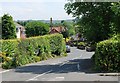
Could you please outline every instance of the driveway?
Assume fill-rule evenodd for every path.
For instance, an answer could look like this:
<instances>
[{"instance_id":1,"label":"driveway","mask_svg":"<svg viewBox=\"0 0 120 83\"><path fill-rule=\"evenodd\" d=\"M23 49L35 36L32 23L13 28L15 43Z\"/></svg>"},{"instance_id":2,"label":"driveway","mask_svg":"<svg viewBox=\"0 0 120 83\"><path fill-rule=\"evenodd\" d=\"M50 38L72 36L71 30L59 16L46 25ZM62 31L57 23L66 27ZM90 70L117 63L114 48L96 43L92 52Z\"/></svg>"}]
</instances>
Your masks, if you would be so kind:
<instances>
[{"instance_id":1,"label":"driveway","mask_svg":"<svg viewBox=\"0 0 120 83\"><path fill-rule=\"evenodd\" d=\"M8 70L6 72L2 72L2 81L118 81L118 77L116 76L102 76L98 75L101 73L93 72L92 69L92 63L91 58L94 53L95 52L86 52L85 50L81 50L74 48L76 47L71 47L71 53L68 53L68 56L66 57L57 58L51 59L44 61L43 61L36 63L29 64L25 66L14 69Z\"/></svg>"}]
</instances>

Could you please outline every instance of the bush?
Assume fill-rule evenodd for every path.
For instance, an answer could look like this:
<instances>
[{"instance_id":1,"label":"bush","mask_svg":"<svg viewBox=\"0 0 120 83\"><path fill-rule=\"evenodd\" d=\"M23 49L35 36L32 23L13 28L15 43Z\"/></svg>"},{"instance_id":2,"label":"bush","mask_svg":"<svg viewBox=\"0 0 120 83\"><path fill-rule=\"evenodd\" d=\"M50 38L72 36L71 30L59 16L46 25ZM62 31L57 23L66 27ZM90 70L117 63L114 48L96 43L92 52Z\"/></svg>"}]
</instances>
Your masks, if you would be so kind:
<instances>
[{"instance_id":1,"label":"bush","mask_svg":"<svg viewBox=\"0 0 120 83\"><path fill-rule=\"evenodd\" d=\"M58 34L54 35L54 34L50 36L47 36L47 37L49 41L50 47L50 49L53 55L54 54L59 55L63 52L65 52L65 48L64 50L65 46L65 42L63 40L63 36Z\"/></svg>"},{"instance_id":2,"label":"bush","mask_svg":"<svg viewBox=\"0 0 120 83\"><path fill-rule=\"evenodd\" d=\"M39 62L41 60L39 56L34 56L33 58L35 62Z\"/></svg>"},{"instance_id":3,"label":"bush","mask_svg":"<svg viewBox=\"0 0 120 83\"><path fill-rule=\"evenodd\" d=\"M104 70L105 71L111 72L111 71L115 72L113 71L118 71L116 72L120 71L120 38L119 38L115 36L115 37L112 38L108 40L103 41L97 44L97 47L95 53L95 60L96 68L102 71Z\"/></svg>"},{"instance_id":4,"label":"bush","mask_svg":"<svg viewBox=\"0 0 120 83\"><path fill-rule=\"evenodd\" d=\"M85 42L80 42L79 41L78 46L85 46Z\"/></svg>"},{"instance_id":5,"label":"bush","mask_svg":"<svg viewBox=\"0 0 120 83\"><path fill-rule=\"evenodd\" d=\"M14 55L17 49L18 42L16 41L18 40L1 40L0 42L2 42L2 46L0 50L4 53L7 54L5 55L10 57Z\"/></svg>"},{"instance_id":6,"label":"bush","mask_svg":"<svg viewBox=\"0 0 120 83\"><path fill-rule=\"evenodd\" d=\"M91 52L96 50L96 43L92 43L94 44L89 44L86 46L86 50L87 52Z\"/></svg>"},{"instance_id":7,"label":"bush","mask_svg":"<svg viewBox=\"0 0 120 83\"><path fill-rule=\"evenodd\" d=\"M66 49L65 45L65 41L63 41L63 36L59 34L54 34L50 35L47 35L43 36L33 37L22 40L4 40L0 41L1 43L2 41L2 53L0 55L3 59L3 68L9 68L23 65L34 62L37 62L41 60L45 60L49 58L53 58L54 56L52 55L65 55ZM11 59L10 61L6 60L8 59L9 56Z\"/></svg>"},{"instance_id":8,"label":"bush","mask_svg":"<svg viewBox=\"0 0 120 83\"><path fill-rule=\"evenodd\" d=\"M84 50L85 48L85 42L79 42L77 46L78 49Z\"/></svg>"}]
</instances>

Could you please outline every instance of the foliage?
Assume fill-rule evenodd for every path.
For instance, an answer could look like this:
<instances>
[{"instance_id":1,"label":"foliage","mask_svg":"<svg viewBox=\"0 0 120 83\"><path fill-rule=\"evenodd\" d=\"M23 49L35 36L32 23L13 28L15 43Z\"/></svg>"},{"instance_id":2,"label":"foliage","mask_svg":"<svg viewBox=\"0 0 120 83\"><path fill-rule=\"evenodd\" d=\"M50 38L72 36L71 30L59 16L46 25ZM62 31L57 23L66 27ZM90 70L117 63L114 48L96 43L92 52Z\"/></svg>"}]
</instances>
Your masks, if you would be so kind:
<instances>
[{"instance_id":1,"label":"foliage","mask_svg":"<svg viewBox=\"0 0 120 83\"><path fill-rule=\"evenodd\" d=\"M17 40L1 40L2 44L2 47L0 49L2 52L6 54L6 56L10 57L14 55L17 50L18 44Z\"/></svg>"},{"instance_id":2,"label":"foliage","mask_svg":"<svg viewBox=\"0 0 120 83\"><path fill-rule=\"evenodd\" d=\"M73 26L73 23L69 22L67 22L63 20L62 22L61 20L61 22L65 29L65 31L60 32L64 35L63 36L65 39L66 41L66 37L67 38L75 34L75 30Z\"/></svg>"},{"instance_id":3,"label":"foliage","mask_svg":"<svg viewBox=\"0 0 120 83\"><path fill-rule=\"evenodd\" d=\"M2 39L12 39L16 38L16 29L12 16L8 15L9 14L4 14L2 17Z\"/></svg>"},{"instance_id":4,"label":"foliage","mask_svg":"<svg viewBox=\"0 0 120 83\"><path fill-rule=\"evenodd\" d=\"M22 21L18 20L17 23L23 26L26 26L27 23L31 21L27 20L29 21Z\"/></svg>"},{"instance_id":5,"label":"foliage","mask_svg":"<svg viewBox=\"0 0 120 83\"><path fill-rule=\"evenodd\" d=\"M120 19L117 18L120 18L120 2L116 3L110 3L112 4L111 8L114 13L113 20L111 24L111 29L113 30L113 34L120 33L120 27L119 29L120 25L120 22L119 24L120 20Z\"/></svg>"},{"instance_id":6,"label":"foliage","mask_svg":"<svg viewBox=\"0 0 120 83\"><path fill-rule=\"evenodd\" d=\"M31 21L33 22L28 22L26 25L26 33L27 37L36 36L44 35L49 33L49 25L46 24L38 21Z\"/></svg>"},{"instance_id":7,"label":"foliage","mask_svg":"<svg viewBox=\"0 0 120 83\"><path fill-rule=\"evenodd\" d=\"M65 9L68 14L72 14L73 16L78 18L77 22L80 27L79 27L83 34L87 39L88 41L97 42L107 39L111 36L112 33L113 35L113 29L115 25L113 25L113 20L115 16L116 19L115 13L113 11L111 8L113 6L111 2L106 3L102 2L98 3L100 2L88 2L90 3L86 2L83 3L79 2L69 2L65 5ZM120 22L117 19L116 20L116 22ZM118 7L116 8L119 8L119 4ZM115 28L119 29L118 27ZM110 26L112 25L113 27ZM117 5L117 2L116 3Z\"/></svg>"},{"instance_id":8,"label":"foliage","mask_svg":"<svg viewBox=\"0 0 120 83\"><path fill-rule=\"evenodd\" d=\"M79 41L78 46L85 46L85 42L80 42Z\"/></svg>"},{"instance_id":9,"label":"foliage","mask_svg":"<svg viewBox=\"0 0 120 83\"><path fill-rule=\"evenodd\" d=\"M120 2L116 3L110 3L114 6L111 7L112 9L115 13L115 14L120 16Z\"/></svg>"},{"instance_id":10,"label":"foliage","mask_svg":"<svg viewBox=\"0 0 120 83\"><path fill-rule=\"evenodd\" d=\"M58 34L54 35L52 35L48 37L49 41L50 47L52 54L56 54L59 55L63 52L66 52L63 50L65 47L65 43L63 41L63 36ZM56 35L57 35L57 36L56 37ZM64 48L63 49L63 47L64 47Z\"/></svg>"},{"instance_id":11,"label":"foliage","mask_svg":"<svg viewBox=\"0 0 120 83\"><path fill-rule=\"evenodd\" d=\"M74 35L75 34L74 23L72 22L61 21L62 25L65 27L66 31L66 34L68 31L68 37Z\"/></svg>"},{"instance_id":12,"label":"foliage","mask_svg":"<svg viewBox=\"0 0 120 83\"><path fill-rule=\"evenodd\" d=\"M110 72L113 71L111 72L117 71L117 73L120 69L120 65L119 67L120 63L120 36L116 36L108 40L103 41L97 44L97 46L95 54L95 60L96 68L102 71L106 71Z\"/></svg>"},{"instance_id":13,"label":"foliage","mask_svg":"<svg viewBox=\"0 0 120 83\"><path fill-rule=\"evenodd\" d=\"M66 37L67 39L69 37L69 33L68 30L62 32L61 33L65 39L66 41Z\"/></svg>"},{"instance_id":14,"label":"foliage","mask_svg":"<svg viewBox=\"0 0 120 83\"><path fill-rule=\"evenodd\" d=\"M27 38L24 40L1 40L0 42L2 42L2 48L0 49L2 53L1 52L0 57L4 58L3 59L3 62L2 67L5 68L10 68L23 65L34 62L39 62L37 61L45 60L49 58L53 58L54 56L52 55L60 56L61 54L61 56L65 55L66 49L65 45L65 41L63 41L63 36L60 34L51 34L53 35L49 35L34 37Z\"/></svg>"},{"instance_id":15,"label":"foliage","mask_svg":"<svg viewBox=\"0 0 120 83\"><path fill-rule=\"evenodd\" d=\"M60 23L54 23L52 26L56 27L61 26L63 25Z\"/></svg>"}]
</instances>

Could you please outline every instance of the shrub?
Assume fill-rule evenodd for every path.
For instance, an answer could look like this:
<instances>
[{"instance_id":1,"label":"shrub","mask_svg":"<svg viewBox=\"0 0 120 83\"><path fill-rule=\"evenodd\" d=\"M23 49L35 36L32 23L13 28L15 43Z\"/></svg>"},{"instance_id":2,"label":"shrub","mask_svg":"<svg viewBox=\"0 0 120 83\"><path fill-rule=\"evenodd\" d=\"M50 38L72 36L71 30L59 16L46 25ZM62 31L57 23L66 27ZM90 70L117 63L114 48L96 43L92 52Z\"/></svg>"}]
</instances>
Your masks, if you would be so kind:
<instances>
[{"instance_id":1,"label":"shrub","mask_svg":"<svg viewBox=\"0 0 120 83\"><path fill-rule=\"evenodd\" d=\"M50 49L52 53L53 54L59 55L63 52L61 51L64 51L65 45L64 47L65 43L63 41L63 36L59 34L52 34L51 36L47 36L49 41L50 47ZM64 44L63 45L63 43L64 43Z\"/></svg>"},{"instance_id":2,"label":"shrub","mask_svg":"<svg viewBox=\"0 0 120 83\"><path fill-rule=\"evenodd\" d=\"M37 62L41 60L45 60L49 58L53 58L55 54L56 55L65 55L66 49L65 45L65 41L63 41L63 36L59 34L53 34L51 35L47 35L43 36L33 37L22 40L4 40L0 41L0 44L2 41L2 47L1 52L3 53L0 53L0 57L4 58L3 59L3 62L2 67L5 68L10 68L23 65L34 62ZM11 58L10 60L8 59Z\"/></svg>"},{"instance_id":3,"label":"shrub","mask_svg":"<svg viewBox=\"0 0 120 83\"><path fill-rule=\"evenodd\" d=\"M81 46L85 46L85 42L79 42L78 45Z\"/></svg>"},{"instance_id":4,"label":"shrub","mask_svg":"<svg viewBox=\"0 0 120 83\"><path fill-rule=\"evenodd\" d=\"M39 62L41 60L39 56L33 56L33 58L35 62Z\"/></svg>"},{"instance_id":5,"label":"shrub","mask_svg":"<svg viewBox=\"0 0 120 83\"><path fill-rule=\"evenodd\" d=\"M95 53L95 60L96 68L102 71L104 70L105 71L109 71L107 72L111 71L115 72L113 71L120 71L120 39L119 38L115 36L115 37L112 38L108 40L103 41L97 44L97 47Z\"/></svg>"},{"instance_id":6,"label":"shrub","mask_svg":"<svg viewBox=\"0 0 120 83\"><path fill-rule=\"evenodd\" d=\"M2 46L0 50L4 53L7 54L5 55L10 57L14 55L17 49L18 42L16 41L18 40L1 40L0 42L2 42Z\"/></svg>"}]
</instances>

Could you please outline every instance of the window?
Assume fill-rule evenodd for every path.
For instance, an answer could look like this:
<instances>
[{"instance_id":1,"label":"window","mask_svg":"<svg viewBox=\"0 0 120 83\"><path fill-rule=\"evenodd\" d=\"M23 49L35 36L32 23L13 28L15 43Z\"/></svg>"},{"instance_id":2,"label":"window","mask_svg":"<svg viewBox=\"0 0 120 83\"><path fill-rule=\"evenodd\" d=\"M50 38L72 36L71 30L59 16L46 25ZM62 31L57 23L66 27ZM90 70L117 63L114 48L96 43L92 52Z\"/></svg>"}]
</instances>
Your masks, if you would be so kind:
<instances>
[{"instance_id":1,"label":"window","mask_svg":"<svg viewBox=\"0 0 120 83\"><path fill-rule=\"evenodd\" d=\"M18 26L16 29L16 32L20 31L19 30Z\"/></svg>"}]
</instances>

